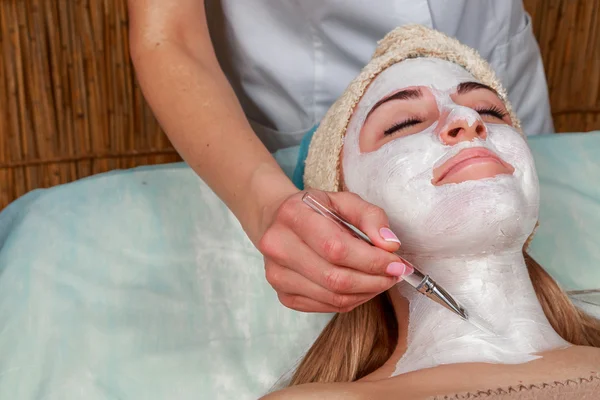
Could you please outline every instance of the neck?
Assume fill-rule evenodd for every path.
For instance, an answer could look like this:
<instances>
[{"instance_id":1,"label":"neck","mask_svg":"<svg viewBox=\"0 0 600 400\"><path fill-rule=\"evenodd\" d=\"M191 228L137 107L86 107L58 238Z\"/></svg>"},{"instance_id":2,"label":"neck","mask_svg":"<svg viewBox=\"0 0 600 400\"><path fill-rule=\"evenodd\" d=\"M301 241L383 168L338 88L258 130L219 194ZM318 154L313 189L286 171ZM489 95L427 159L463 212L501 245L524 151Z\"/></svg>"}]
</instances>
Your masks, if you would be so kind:
<instances>
[{"instance_id":1,"label":"neck","mask_svg":"<svg viewBox=\"0 0 600 400\"><path fill-rule=\"evenodd\" d=\"M399 297L396 292L392 297L396 310L405 309L401 302L408 300L408 326L401 324L400 338L406 337L406 350L396 365L395 375L445 364L478 362L511 364L524 363L540 357L538 353L570 345L555 332L545 315L537 298L521 250L467 257L441 258L412 257L408 259L426 273L464 305L470 315L484 321L494 334L484 332L427 298L405 283L398 284ZM404 343L398 345L404 347Z\"/></svg>"}]
</instances>

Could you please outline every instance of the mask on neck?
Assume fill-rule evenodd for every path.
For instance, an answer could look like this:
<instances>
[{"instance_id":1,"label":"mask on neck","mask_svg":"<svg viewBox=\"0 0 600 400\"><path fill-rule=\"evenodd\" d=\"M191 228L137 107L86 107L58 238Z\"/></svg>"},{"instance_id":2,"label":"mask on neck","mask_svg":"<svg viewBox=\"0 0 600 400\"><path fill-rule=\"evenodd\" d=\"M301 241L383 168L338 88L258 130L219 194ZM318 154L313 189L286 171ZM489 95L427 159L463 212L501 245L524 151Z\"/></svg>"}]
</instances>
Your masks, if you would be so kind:
<instances>
[{"instance_id":1,"label":"mask on neck","mask_svg":"<svg viewBox=\"0 0 600 400\"><path fill-rule=\"evenodd\" d=\"M358 194L366 200L384 209L390 219L391 226L402 242L402 253L422 256L447 257L514 251L519 251L533 230L538 217L538 184L533 159L525 140L520 133L509 125L484 123L488 137L446 146L438 133L444 129L437 122L420 132L387 142L377 150L367 153L361 152L359 141L361 129L371 108L381 99L400 89L415 86L426 86L434 95L440 115L449 115L442 123L447 124L461 118L471 125L481 118L476 111L456 104L450 96L461 82L476 82L475 78L460 66L443 60L427 58L405 60L388 68L374 80L357 106L347 129L343 151L343 171L345 184L349 190ZM432 182L434 168L466 148L482 147L492 151L504 161L514 167L514 172L489 178L435 186Z\"/></svg>"}]
</instances>

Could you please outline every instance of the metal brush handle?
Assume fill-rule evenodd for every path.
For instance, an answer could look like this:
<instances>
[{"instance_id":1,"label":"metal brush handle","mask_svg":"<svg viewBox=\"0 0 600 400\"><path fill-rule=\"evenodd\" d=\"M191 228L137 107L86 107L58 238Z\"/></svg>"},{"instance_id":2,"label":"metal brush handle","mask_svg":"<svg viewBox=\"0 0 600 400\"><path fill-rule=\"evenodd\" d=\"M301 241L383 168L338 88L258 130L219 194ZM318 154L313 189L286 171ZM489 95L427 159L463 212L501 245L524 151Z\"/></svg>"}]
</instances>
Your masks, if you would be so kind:
<instances>
[{"instance_id":1,"label":"metal brush handle","mask_svg":"<svg viewBox=\"0 0 600 400\"><path fill-rule=\"evenodd\" d=\"M411 266L414 271L412 274L402 277L404 281L408 283L418 291L432 300L458 315L464 319L468 319L466 311L454 298L427 275L424 274L407 261L402 259L405 264ZM345 228L356 237L373 246L375 245L366 234L347 221L337 213L317 200L307 192L302 196L302 201L315 211L325 217Z\"/></svg>"},{"instance_id":2,"label":"metal brush handle","mask_svg":"<svg viewBox=\"0 0 600 400\"><path fill-rule=\"evenodd\" d=\"M364 241L373 246L375 245L366 234L347 221L337 213L317 200L307 192L302 196L302 201L314 210L323 216L331 220L341 226L347 229L356 237ZM421 293L426 294L427 290L425 283L428 281L429 277L421 272L406 260L402 259L403 262L413 268L414 272L410 275L402 278Z\"/></svg>"}]
</instances>

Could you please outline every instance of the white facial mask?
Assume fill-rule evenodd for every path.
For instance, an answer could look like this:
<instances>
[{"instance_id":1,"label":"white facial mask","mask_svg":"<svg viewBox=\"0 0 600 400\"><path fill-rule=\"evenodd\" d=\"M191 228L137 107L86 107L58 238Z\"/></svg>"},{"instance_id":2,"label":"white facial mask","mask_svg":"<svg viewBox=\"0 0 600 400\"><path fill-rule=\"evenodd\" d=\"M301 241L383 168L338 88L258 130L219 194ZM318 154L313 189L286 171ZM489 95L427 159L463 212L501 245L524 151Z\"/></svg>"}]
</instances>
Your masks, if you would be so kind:
<instances>
[{"instance_id":1,"label":"white facial mask","mask_svg":"<svg viewBox=\"0 0 600 400\"><path fill-rule=\"evenodd\" d=\"M455 104L449 97L460 83L476 80L458 65L437 59L411 59L392 66L378 76L359 103L349 124L343 151L343 167L345 184L349 189L386 210L392 222L392 229L401 238L403 252L408 253L451 256L498 251L504 246L520 248L534 228L538 215L538 183L532 156L525 141L519 133L508 125L486 124L488 140L476 140L451 146L445 145L435 133L438 123L434 124L422 132L390 141L377 150L370 153L361 154L359 143L360 130L371 107L382 98L400 89L411 86L428 86L434 94L441 112L450 112L447 123L457 118L466 119L471 126L480 117L475 110ZM513 175L500 175L494 178L440 186L434 186L431 182L434 168L464 149L470 147L484 147L492 151L516 169Z\"/></svg>"},{"instance_id":2,"label":"white facial mask","mask_svg":"<svg viewBox=\"0 0 600 400\"><path fill-rule=\"evenodd\" d=\"M419 58L395 64L380 74L370 86L359 103L349 124L343 150L343 170L346 187L366 200L384 209L388 215L392 229L402 241L401 253L424 272L429 274L470 310L506 334L500 338L490 338L405 284L400 284L401 292L410 302L408 350L398 365L396 374L447 363L476 362L518 363L533 360L533 353L567 345L550 326L535 296L521 253L523 245L535 226L538 217L539 189L533 159L524 138L511 126L500 124L485 124L488 138L461 142L453 146L446 145L435 132L443 132L436 123L418 133L392 140L371 153L361 153L359 145L360 131L370 110L378 101L400 89L412 86L425 86L433 93L441 115L449 112L445 125L462 118L471 126L481 118L475 110L455 104L450 96L460 83L477 81L467 71L455 64L437 59ZM483 147L492 151L515 168L514 174L439 186L432 185L433 169L463 150L472 147ZM506 324L519 324L508 333ZM515 311L510 304L521 307Z\"/></svg>"}]
</instances>

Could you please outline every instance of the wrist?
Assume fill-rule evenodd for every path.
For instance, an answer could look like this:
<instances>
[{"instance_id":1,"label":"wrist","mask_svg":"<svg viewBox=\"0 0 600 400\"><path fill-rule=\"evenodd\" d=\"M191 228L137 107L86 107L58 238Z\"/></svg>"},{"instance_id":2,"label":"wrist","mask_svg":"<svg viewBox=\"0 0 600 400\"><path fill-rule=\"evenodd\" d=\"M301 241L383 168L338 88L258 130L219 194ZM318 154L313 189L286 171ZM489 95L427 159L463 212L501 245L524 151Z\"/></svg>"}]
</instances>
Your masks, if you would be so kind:
<instances>
[{"instance_id":1,"label":"wrist","mask_svg":"<svg viewBox=\"0 0 600 400\"><path fill-rule=\"evenodd\" d=\"M286 199L299 191L299 190L278 166L264 165L254 171L248 184L247 196L249 200L245 211L246 217L242 223L246 232L253 243L257 244L271 223L281 203Z\"/></svg>"}]
</instances>

